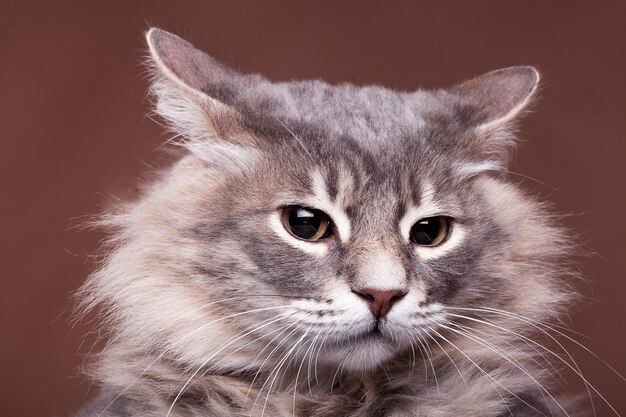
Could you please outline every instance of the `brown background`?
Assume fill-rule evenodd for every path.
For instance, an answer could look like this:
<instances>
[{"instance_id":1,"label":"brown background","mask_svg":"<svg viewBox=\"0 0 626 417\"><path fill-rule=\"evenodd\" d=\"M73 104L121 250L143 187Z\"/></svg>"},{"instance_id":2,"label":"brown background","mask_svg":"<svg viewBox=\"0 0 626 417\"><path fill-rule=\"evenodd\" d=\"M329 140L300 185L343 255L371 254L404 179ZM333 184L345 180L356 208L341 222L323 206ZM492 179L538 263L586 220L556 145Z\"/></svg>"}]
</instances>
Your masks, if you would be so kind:
<instances>
[{"instance_id":1,"label":"brown background","mask_svg":"<svg viewBox=\"0 0 626 417\"><path fill-rule=\"evenodd\" d=\"M78 376L77 368L88 349L79 345L87 327L71 328L66 310L71 292L78 287L92 267L89 255L96 252L101 233L70 228L82 216L96 213L117 197L132 194L139 176L160 158L155 149L163 140L162 129L147 117L146 82L140 61L144 52L142 32L153 24L188 37L216 57L244 71L262 72L273 79L320 77L332 82L378 83L402 89L443 86L495 68L517 64L536 64L544 74L542 97L533 114L523 123L523 139L513 170L543 182L516 176L528 189L553 201L559 211L574 214L565 221L580 232L590 256L580 259L581 268L594 284L583 288L590 301L572 317L574 328L593 339L578 338L624 374L625 368L626 196L625 190L626 90L626 3L622 1L567 2L521 1L421 2L327 2L283 1L233 2L187 1L178 3L159 1L54 2L45 0L9 3L0 0L0 193L1 343L0 415L5 417L66 415L84 401L90 384ZM625 383L610 373L602 363L580 349L572 348L586 375L621 412L626 409ZM570 378L572 389L583 389L575 378ZM605 406L598 415L610 415Z\"/></svg>"}]
</instances>

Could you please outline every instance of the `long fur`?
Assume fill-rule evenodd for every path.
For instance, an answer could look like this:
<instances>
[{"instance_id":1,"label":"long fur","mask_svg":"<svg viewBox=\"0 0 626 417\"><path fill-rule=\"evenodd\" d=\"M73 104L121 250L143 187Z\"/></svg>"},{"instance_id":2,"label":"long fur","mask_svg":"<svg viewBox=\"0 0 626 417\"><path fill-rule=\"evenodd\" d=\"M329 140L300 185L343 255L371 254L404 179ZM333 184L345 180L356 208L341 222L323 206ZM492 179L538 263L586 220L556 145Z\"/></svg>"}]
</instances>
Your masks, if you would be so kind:
<instances>
[{"instance_id":1,"label":"long fur","mask_svg":"<svg viewBox=\"0 0 626 417\"><path fill-rule=\"evenodd\" d=\"M576 275L566 262L574 245L549 210L495 172L505 166L513 140L511 124L536 90L537 72L522 68L489 74L448 90L399 93L379 87L330 86L319 81L279 83L230 71L176 36L152 29L148 36L155 71L152 91L157 100L156 109L177 133L188 153L149 187L141 198L101 222L113 232L105 262L91 275L79 295L83 311L102 311L99 327L108 333L109 343L93 360L92 374L102 386L102 394L77 416L355 416L570 416L589 415L569 397L557 395L555 380L561 368L577 369L552 338L576 294L570 282ZM298 203L345 216L346 243L335 239L320 244L295 241L270 220L282 206ZM398 236L398 223L411 206L453 214L457 218L455 246L449 250L414 248ZM380 323L381 338L366 336L374 318L351 289L366 281L408 286L408 293ZM402 273L391 272L387 259L401 265Z\"/></svg>"}]
</instances>

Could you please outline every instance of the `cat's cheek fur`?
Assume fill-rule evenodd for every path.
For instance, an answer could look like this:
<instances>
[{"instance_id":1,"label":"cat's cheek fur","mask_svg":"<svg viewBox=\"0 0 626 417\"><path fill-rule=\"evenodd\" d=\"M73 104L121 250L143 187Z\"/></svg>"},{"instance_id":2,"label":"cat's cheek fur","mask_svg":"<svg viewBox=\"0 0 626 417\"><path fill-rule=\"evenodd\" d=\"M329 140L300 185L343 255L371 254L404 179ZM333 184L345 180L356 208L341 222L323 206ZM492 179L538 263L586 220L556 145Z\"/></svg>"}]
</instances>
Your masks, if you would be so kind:
<instances>
[{"instance_id":1,"label":"cat's cheek fur","mask_svg":"<svg viewBox=\"0 0 626 417\"><path fill-rule=\"evenodd\" d=\"M575 245L570 236L561 229L551 226L555 219L545 211L543 206L524 197L520 190L513 186L493 178L485 177L475 184L488 203L495 220L510 237L506 240L508 254L512 259L493 263L495 267L500 269L499 275L506 278L506 285L513 297L495 306L499 308L506 307L512 311L539 320L550 320L561 314L563 309L576 295L575 288L556 273L563 270L563 256L574 250ZM513 262L518 259L527 262Z\"/></svg>"}]
</instances>

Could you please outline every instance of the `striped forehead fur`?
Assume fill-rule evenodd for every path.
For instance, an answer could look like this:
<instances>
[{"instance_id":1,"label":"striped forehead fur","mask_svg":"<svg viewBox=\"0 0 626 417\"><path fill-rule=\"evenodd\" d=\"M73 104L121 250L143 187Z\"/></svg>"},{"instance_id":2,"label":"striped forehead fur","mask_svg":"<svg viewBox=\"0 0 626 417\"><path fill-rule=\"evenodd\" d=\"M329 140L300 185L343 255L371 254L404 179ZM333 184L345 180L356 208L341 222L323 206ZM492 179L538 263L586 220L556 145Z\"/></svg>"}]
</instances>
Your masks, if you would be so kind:
<instances>
[{"instance_id":1,"label":"striped forehead fur","mask_svg":"<svg viewBox=\"0 0 626 417\"><path fill-rule=\"evenodd\" d=\"M115 233L105 260L91 276L80 293L85 309L102 308L102 330L109 332L109 343L94 360L93 375L103 388L101 396L77 415L81 417L164 416L292 416L305 417L438 416L573 416L586 414L567 397L556 396L544 348L529 342L544 324L559 322L576 294L568 283L573 274L566 261L572 247L570 239L544 205L524 194L518 187L490 172L504 169L513 140L510 125L536 89L536 71L522 66L496 71L445 90L398 92L380 86L330 85L320 81L272 82L259 75L238 74L174 35L153 28L148 34L158 111L174 130L187 153L136 201L102 221ZM299 239L287 230L282 211L292 205L323 211L334 222L335 234L316 242ZM440 246L420 247L409 234L416 222L431 215L452 217L451 235Z\"/></svg>"}]
</instances>

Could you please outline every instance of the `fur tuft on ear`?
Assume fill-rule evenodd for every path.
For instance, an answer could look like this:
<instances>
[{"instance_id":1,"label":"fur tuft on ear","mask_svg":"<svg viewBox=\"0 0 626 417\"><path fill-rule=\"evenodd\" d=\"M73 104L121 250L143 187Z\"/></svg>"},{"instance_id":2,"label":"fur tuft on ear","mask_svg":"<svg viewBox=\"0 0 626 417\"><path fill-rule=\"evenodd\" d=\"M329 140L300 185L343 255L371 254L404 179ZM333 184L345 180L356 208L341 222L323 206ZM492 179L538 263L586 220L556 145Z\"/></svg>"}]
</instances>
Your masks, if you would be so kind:
<instances>
[{"instance_id":1,"label":"fur tuft on ear","mask_svg":"<svg viewBox=\"0 0 626 417\"><path fill-rule=\"evenodd\" d=\"M240 160L244 153L249 152L257 146L257 139L244 128L243 116L223 100L224 92L237 83L242 76L231 69L226 67L178 36L156 28L152 28L146 33L146 37L151 61L150 66L153 78L151 92L156 98L156 112L165 119L172 130L181 139L177 143L185 146L204 159L213 160L214 156L231 160Z\"/></svg>"}]
</instances>

